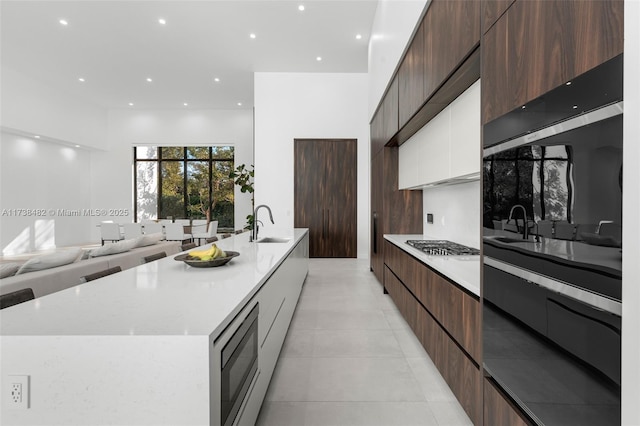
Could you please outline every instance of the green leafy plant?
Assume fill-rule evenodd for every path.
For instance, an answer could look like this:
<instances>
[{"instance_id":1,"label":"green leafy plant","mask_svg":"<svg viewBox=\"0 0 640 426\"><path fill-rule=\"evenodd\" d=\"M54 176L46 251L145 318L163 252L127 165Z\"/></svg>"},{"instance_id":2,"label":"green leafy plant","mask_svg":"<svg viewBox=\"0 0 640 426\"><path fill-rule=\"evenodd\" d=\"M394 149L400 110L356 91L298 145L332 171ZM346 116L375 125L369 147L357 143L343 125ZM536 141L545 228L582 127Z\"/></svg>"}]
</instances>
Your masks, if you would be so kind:
<instances>
[{"instance_id":1,"label":"green leafy plant","mask_svg":"<svg viewBox=\"0 0 640 426\"><path fill-rule=\"evenodd\" d=\"M241 164L229 173L229 178L233 180L236 185L240 186L240 191L243 193L249 193L253 194L254 190L254 168L253 164L248 167L243 164ZM253 229L254 221L254 215L251 214L246 217L247 221L247 225L246 228ZM252 195L251 201L252 205L252 212L254 208L254 199Z\"/></svg>"}]
</instances>

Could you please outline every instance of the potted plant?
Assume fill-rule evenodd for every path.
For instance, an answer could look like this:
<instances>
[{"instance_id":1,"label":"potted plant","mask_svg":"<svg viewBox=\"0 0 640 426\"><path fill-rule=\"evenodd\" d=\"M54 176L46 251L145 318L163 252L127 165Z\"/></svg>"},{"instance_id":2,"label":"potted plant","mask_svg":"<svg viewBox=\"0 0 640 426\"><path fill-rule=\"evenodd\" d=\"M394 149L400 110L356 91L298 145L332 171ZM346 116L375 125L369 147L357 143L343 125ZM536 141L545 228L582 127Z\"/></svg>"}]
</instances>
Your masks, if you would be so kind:
<instances>
[{"instance_id":1,"label":"potted plant","mask_svg":"<svg viewBox=\"0 0 640 426\"><path fill-rule=\"evenodd\" d=\"M253 194L254 190L254 166L252 165L246 168L245 164L241 164L230 172L229 178L233 179L235 184L239 186L242 193L249 193ZM253 229L254 221L254 216L253 213L246 216L247 222L246 229ZM254 208L254 199L252 195L251 201L252 205L252 213Z\"/></svg>"}]
</instances>

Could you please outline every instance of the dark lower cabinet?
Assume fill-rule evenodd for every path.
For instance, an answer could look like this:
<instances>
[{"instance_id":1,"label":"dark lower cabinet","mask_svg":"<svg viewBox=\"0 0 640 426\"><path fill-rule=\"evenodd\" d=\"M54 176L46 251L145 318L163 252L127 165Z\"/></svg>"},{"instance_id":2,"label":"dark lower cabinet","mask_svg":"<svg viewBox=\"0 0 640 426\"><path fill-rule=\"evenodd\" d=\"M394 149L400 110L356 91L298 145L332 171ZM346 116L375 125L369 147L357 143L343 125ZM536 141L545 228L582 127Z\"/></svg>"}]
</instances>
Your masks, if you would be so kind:
<instances>
[{"instance_id":1,"label":"dark lower cabinet","mask_svg":"<svg viewBox=\"0 0 640 426\"><path fill-rule=\"evenodd\" d=\"M482 424L482 378L480 368L479 301L463 291L454 284L444 279L428 267L390 243L385 242L385 252L384 285L386 290L438 369L467 414L476 426Z\"/></svg>"},{"instance_id":2,"label":"dark lower cabinet","mask_svg":"<svg viewBox=\"0 0 640 426\"><path fill-rule=\"evenodd\" d=\"M514 407L498 388L494 386L490 379L484 378L484 425L490 426L491 425L526 426L530 424L521 417L518 409Z\"/></svg>"},{"instance_id":3,"label":"dark lower cabinet","mask_svg":"<svg viewBox=\"0 0 640 426\"><path fill-rule=\"evenodd\" d=\"M309 243L310 257L340 257L353 258L357 257L357 139L295 139L294 144L295 169L294 174L294 202L295 206L294 227L309 228L310 232Z\"/></svg>"}]
</instances>

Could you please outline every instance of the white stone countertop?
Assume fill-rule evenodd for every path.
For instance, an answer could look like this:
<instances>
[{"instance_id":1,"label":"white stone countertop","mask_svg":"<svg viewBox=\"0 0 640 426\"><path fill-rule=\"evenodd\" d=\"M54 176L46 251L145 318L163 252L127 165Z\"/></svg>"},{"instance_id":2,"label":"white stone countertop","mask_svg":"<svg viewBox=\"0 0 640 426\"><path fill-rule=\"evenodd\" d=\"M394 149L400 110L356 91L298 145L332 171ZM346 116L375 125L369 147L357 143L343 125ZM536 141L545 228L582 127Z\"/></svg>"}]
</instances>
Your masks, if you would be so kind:
<instances>
[{"instance_id":1,"label":"white stone countertop","mask_svg":"<svg viewBox=\"0 0 640 426\"><path fill-rule=\"evenodd\" d=\"M480 255L458 256L442 256L428 255L421 251L407 244L406 240L440 240L443 238L430 238L429 236L421 234L385 234L384 238L412 256L450 279L460 286L479 297L480 293L481 267Z\"/></svg>"},{"instance_id":2,"label":"white stone countertop","mask_svg":"<svg viewBox=\"0 0 640 426\"><path fill-rule=\"evenodd\" d=\"M0 311L0 330L2 335L84 336L89 335L127 336L132 335L158 336L197 335L217 336L256 293L308 231L307 229L295 229L288 235L279 235L291 239L284 243L249 243L249 231L215 243L224 250L236 251L241 254L224 266L211 268L195 268L175 259L171 256L8 308Z\"/></svg>"}]
</instances>

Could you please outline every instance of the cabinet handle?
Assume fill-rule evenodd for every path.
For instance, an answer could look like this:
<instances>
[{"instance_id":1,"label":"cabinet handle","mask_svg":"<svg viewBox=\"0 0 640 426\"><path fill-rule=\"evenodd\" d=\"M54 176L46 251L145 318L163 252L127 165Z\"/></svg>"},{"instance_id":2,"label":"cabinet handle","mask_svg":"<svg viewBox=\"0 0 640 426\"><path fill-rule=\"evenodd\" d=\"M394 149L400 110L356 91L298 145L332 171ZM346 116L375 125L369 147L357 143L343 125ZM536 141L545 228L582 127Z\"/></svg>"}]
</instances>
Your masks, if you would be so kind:
<instances>
[{"instance_id":1,"label":"cabinet handle","mask_svg":"<svg viewBox=\"0 0 640 426\"><path fill-rule=\"evenodd\" d=\"M377 255L377 221L378 217L376 212L374 212L373 215L373 253Z\"/></svg>"},{"instance_id":2,"label":"cabinet handle","mask_svg":"<svg viewBox=\"0 0 640 426\"><path fill-rule=\"evenodd\" d=\"M326 235L325 218L325 211L323 208L322 213L322 238L324 239Z\"/></svg>"}]
</instances>

